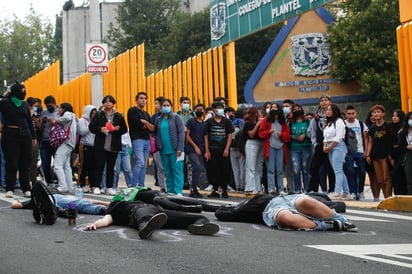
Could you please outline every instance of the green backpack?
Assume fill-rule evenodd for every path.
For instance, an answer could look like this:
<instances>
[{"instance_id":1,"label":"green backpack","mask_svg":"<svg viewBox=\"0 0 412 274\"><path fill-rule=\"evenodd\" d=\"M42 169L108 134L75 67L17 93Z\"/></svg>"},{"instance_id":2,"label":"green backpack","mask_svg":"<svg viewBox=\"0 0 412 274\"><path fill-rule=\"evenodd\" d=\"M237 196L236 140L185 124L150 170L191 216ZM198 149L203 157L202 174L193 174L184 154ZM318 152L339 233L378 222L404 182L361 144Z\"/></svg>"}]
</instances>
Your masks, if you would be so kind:
<instances>
[{"instance_id":1,"label":"green backpack","mask_svg":"<svg viewBox=\"0 0 412 274\"><path fill-rule=\"evenodd\" d=\"M143 187L137 186L138 187L133 187L124 189L116 193L116 195L111 199L114 201L131 201L131 202L135 201L136 196L140 191L149 189L147 187Z\"/></svg>"}]
</instances>

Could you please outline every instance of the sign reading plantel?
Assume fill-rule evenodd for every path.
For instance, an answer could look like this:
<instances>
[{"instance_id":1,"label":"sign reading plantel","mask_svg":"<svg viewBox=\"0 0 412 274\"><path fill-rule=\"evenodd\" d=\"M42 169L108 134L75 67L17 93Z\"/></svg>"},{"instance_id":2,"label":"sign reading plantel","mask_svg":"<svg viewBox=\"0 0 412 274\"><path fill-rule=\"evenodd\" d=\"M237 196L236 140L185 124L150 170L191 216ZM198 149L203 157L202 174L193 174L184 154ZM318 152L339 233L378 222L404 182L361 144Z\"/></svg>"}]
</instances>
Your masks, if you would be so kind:
<instances>
[{"instance_id":1,"label":"sign reading plantel","mask_svg":"<svg viewBox=\"0 0 412 274\"><path fill-rule=\"evenodd\" d=\"M212 0L210 6L210 15L211 37L212 47L223 45L276 23L280 22L294 16L298 15L336 0Z\"/></svg>"}]
</instances>

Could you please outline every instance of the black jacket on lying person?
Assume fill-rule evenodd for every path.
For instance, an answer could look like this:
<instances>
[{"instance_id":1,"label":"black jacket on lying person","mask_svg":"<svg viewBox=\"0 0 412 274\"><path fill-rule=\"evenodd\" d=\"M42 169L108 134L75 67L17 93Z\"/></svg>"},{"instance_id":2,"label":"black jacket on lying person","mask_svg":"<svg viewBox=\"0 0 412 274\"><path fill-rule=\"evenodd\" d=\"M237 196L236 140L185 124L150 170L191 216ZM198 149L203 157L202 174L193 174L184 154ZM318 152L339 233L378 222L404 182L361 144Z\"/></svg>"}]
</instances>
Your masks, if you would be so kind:
<instances>
[{"instance_id":1,"label":"black jacket on lying person","mask_svg":"<svg viewBox=\"0 0 412 274\"><path fill-rule=\"evenodd\" d=\"M235 206L223 206L215 211L215 215L219 221L239 222L254 223L260 224L264 224L263 218L262 214L268 204L272 199L276 197L271 195L265 194L259 194L249 200L245 200L241 202ZM331 201L327 195L323 193L312 192L307 195L325 204L332 209L339 213L344 213L346 210L346 206L344 202L337 202Z\"/></svg>"}]
</instances>

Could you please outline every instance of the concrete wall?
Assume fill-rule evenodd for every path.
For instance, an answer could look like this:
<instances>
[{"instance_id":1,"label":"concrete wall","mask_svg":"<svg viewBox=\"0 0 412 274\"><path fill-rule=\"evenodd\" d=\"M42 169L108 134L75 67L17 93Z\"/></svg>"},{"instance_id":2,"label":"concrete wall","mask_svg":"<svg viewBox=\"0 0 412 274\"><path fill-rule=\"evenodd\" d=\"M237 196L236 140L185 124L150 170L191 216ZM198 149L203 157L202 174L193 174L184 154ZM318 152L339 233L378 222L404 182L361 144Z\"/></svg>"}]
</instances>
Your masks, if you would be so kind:
<instances>
[{"instance_id":1,"label":"concrete wall","mask_svg":"<svg viewBox=\"0 0 412 274\"><path fill-rule=\"evenodd\" d=\"M90 43L90 34L89 11L89 7L80 7L76 8L73 8L67 11L63 11L62 19L63 37L63 61L63 83L64 83L81 75L86 72L86 56L85 51L86 43ZM101 41L107 35L110 22L116 24L117 9L120 2L102 2L100 5L101 33ZM208 6L211 0L182 0L182 11L193 13L202 10ZM113 56L109 56L111 59Z\"/></svg>"}]
</instances>

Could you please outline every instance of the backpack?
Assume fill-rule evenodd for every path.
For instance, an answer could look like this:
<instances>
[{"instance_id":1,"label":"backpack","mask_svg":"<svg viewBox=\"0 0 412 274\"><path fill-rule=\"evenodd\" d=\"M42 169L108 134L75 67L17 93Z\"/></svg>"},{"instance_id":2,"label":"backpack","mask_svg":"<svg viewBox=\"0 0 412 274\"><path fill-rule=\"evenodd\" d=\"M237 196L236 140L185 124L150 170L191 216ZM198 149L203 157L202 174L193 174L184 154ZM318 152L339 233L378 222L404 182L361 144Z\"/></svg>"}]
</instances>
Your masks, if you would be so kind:
<instances>
[{"instance_id":1,"label":"backpack","mask_svg":"<svg viewBox=\"0 0 412 274\"><path fill-rule=\"evenodd\" d=\"M57 208L55 199L53 196L43 183L37 181L33 186L31 192L31 196L33 204L33 216L37 224L44 224L51 225L55 223L59 213Z\"/></svg>"},{"instance_id":2,"label":"backpack","mask_svg":"<svg viewBox=\"0 0 412 274\"><path fill-rule=\"evenodd\" d=\"M345 121L345 134L344 141L347 147L348 152L349 154L353 154L357 152L358 148L358 144L356 136L356 134L353 129L347 126Z\"/></svg>"}]
</instances>

